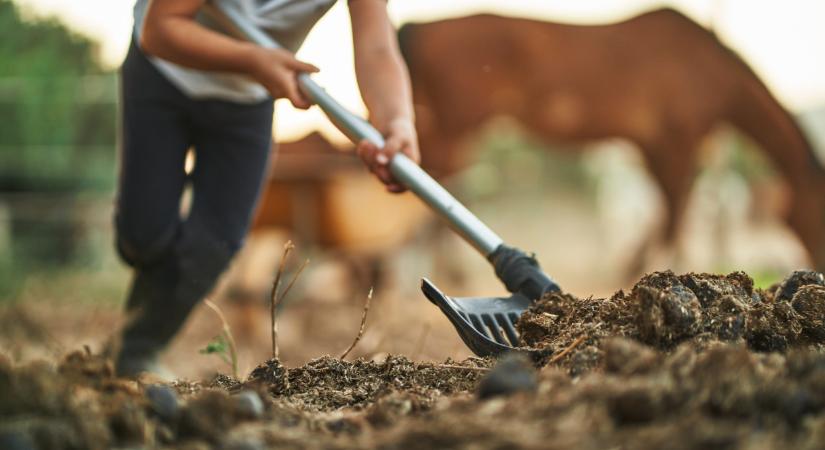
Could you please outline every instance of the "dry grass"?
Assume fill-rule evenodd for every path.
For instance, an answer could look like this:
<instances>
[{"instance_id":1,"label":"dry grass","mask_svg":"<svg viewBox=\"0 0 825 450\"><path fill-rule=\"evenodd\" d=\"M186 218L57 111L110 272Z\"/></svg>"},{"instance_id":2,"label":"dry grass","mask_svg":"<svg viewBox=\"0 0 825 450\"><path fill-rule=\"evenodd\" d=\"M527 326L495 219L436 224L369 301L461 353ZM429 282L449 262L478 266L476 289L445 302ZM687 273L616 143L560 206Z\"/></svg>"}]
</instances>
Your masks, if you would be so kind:
<instances>
[{"instance_id":1,"label":"dry grass","mask_svg":"<svg viewBox=\"0 0 825 450\"><path fill-rule=\"evenodd\" d=\"M287 285L283 292L279 292L282 277L289 254L295 247L291 240L284 245L284 252L272 288L270 296L271 339L272 351L272 358L279 358L279 350L277 341L278 337L278 330L277 311L280 305L295 283L300 275L308 264L310 260L306 259Z\"/></svg>"},{"instance_id":2,"label":"dry grass","mask_svg":"<svg viewBox=\"0 0 825 450\"><path fill-rule=\"evenodd\" d=\"M352 343L349 347L340 357L341 360L345 359L348 354L352 351L361 339L364 333L365 329L366 321L370 307L371 301L373 294L373 290L371 287L367 296L363 310L361 321L358 333Z\"/></svg>"}]
</instances>

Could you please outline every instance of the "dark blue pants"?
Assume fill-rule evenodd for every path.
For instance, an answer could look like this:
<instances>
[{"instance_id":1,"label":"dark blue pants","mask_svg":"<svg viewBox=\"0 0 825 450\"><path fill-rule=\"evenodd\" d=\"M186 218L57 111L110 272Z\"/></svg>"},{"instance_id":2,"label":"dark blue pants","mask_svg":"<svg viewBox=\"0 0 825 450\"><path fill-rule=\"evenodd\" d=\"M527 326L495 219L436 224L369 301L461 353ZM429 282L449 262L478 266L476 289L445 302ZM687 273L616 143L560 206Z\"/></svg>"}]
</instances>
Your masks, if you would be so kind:
<instances>
[{"instance_id":1,"label":"dark blue pants","mask_svg":"<svg viewBox=\"0 0 825 450\"><path fill-rule=\"evenodd\" d=\"M211 289L241 244L249 226L261 185L265 177L271 145L273 105L271 100L251 105L215 100L194 100L185 95L168 81L133 43L121 70L122 138L119 183L115 218L118 250L123 259L134 268L134 276L127 300L128 321L122 336L122 355L139 357L152 355L166 345L180 328L190 311ZM193 198L189 212L185 217L181 215L181 197L187 183L191 183ZM184 171L185 156L189 148L195 148L196 162L194 171L188 177Z\"/></svg>"}]
</instances>

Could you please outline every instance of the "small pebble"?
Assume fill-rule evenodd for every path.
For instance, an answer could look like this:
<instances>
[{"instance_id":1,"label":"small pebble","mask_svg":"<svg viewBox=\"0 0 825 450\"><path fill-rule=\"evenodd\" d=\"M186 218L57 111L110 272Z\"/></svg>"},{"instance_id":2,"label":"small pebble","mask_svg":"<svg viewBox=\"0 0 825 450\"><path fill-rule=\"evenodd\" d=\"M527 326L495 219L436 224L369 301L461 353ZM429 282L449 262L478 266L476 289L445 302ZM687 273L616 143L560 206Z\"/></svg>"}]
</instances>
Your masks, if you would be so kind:
<instances>
[{"instance_id":1,"label":"small pebble","mask_svg":"<svg viewBox=\"0 0 825 450\"><path fill-rule=\"evenodd\" d=\"M526 392L535 391L537 387L537 383L535 370L527 357L521 354L515 353L510 353L503 356L493 369L481 380L478 390L478 394L479 398L484 399L493 397L510 395L517 392Z\"/></svg>"},{"instance_id":2,"label":"small pebble","mask_svg":"<svg viewBox=\"0 0 825 450\"><path fill-rule=\"evenodd\" d=\"M180 406L177 395L174 389L168 386L159 384L146 386L145 395L149 401L152 409L163 421L172 421L176 419L180 412Z\"/></svg>"},{"instance_id":3,"label":"small pebble","mask_svg":"<svg viewBox=\"0 0 825 450\"><path fill-rule=\"evenodd\" d=\"M265 409L264 404L257 392L250 390L245 390L232 397L239 416L250 419L260 419L264 414Z\"/></svg>"}]
</instances>

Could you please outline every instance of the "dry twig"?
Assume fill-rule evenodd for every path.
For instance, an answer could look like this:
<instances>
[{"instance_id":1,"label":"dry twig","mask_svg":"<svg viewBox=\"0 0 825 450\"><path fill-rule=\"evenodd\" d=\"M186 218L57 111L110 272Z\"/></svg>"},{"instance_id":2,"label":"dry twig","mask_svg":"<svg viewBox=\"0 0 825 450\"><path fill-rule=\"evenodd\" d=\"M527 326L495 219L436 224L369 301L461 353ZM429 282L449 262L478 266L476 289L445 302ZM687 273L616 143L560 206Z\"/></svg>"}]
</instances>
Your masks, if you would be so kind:
<instances>
[{"instance_id":1,"label":"dry twig","mask_svg":"<svg viewBox=\"0 0 825 450\"><path fill-rule=\"evenodd\" d=\"M364 333L366 322L367 317L370 306L371 301L373 294L373 288L371 288L366 299L363 311L360 327L357 335L352 343L346 351L341 355L340 359L343 360L354 348L361 339Z\"/></svg>"},{"instance_id":2,"label":"dry twig","mask_svg":"<svg viewBox=\"0 0 825 450\"><path fill-rule=\"evenodd\" d=\"M489 372L492 368L482 367L462 366L458 365L442 364L435 366L441 368L456 369L476 371Z\"/></svg>"},{"instance_id":3,"label":"dry twig","mask_svg":"<svg viewBox=\"0 0 825 450\"><path fill-rule=\"evenodd\" d=\"M309 259L306 259L292 278L282 293L276 298L275 305L275 318L273 324L273 334L274 350L273 357L278 358L279 356L279 348L277 344L278 330L277 311L281 304L296 281L304 269L309 264Z\"/></svg>"},{"instance_id":4,"label":"dry twig","mask_svg":"<svg viewBox=\"0 0 825 450\"><path fill-rule=\"evenodd\" d=\"M281 279L289 253L295 248L291 240L288 240L284 246L284 250L278 271L274 280L270 296L270 308L272 357L277 359L278 355L277 336L278 332L277 328L276 313L279 302L278 292L280 285Z\"/></svg>"},{"instance_id":5,"label":"dry twig","mask_svg":"<svg viewBox=\"0 0 825 450\"><path fill-rule=\"evenodd\" d=\"M568 347L558 354L554 356L548 361L548 365L558 362L568 354L586 339L586 335L582 335L571 343Z\"/></svg>"},{"instance_id":6,"label":"dry twig","mask_svg":"<svg viewBox=\"0 0 825 450\"><path fill-rule=\"evenodd\" d=\"M286 287L279 297L278 304L285 298L309 262L309 259L306 259L299 268L293 276L289 283L288 283Z\"/></svg>"},{"instance_id":7,"label":"dry twig","mask_svg":"<svg viewBox=\"0 0 825 450\"><path fill-rule=\"evenodd\" d=\"M273 347L275 350L272 356L277 359L278 355L278 311L281 307L281 305L295 282L298 281L298 278L304 270L304 269L309 263L309 259L305 259L304 262L295 274L286 286L286 288L275 300L275 319L272 323L272 331L273 335L272 337L274 345Z\"/></svg>"},{"instance_id":8,"label":"dry twig","mask_svg":"<svg viewBox=\"0 0 825 450\"><path fill-rule=\"evenodd\" d=\"M224 315L217 305L206 298L204 301L206 305L216 313L222 324L222 332L226 340L229 345L229 349L233 376L237 381L238 378L238 362L236 345L229 325Z\"/></svg>"}]
</instances>

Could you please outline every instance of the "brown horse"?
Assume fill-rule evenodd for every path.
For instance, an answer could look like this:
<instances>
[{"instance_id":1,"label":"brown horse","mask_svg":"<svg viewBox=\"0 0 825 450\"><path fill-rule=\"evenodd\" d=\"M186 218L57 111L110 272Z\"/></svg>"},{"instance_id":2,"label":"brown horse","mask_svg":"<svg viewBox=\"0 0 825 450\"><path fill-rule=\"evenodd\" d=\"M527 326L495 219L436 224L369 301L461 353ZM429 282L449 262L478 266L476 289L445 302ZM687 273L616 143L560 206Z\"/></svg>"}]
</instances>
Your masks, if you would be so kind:
<instances>
[{"instance_id":1,"label":"brown horse","mask_svg":"<svg viewBox=\"0 0 825 450\"><path fill-rule=\"evenodd\" d=\"M472 156L460 143L493 116L506 115L517 119L539 137L549 141L576 142L614 137L626 138L638 146L649 170L662 191L668 210L660 238L665 245L674 246L695 173L699 142L717 124L728 122L755 140L784 177L792 195L785 219L806 247L818 271L825 270L825 170L817 160L811 146L790 114L783 108L756 75L740 58L719 42L715 35L676 11L666 9L647 13L620 23L592 26L569 25L487 15L479 15L403 27L398 36L412 76L421 148L439 148L439 153L425 154L424 165L437 175L448 174L468 165Z\"/></svg>"}]
</instances>

